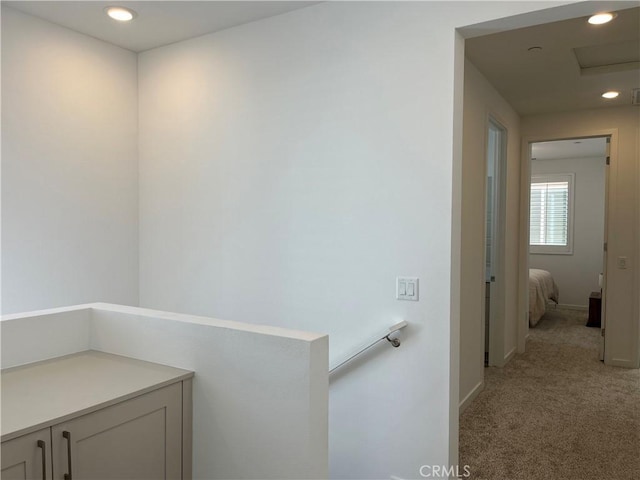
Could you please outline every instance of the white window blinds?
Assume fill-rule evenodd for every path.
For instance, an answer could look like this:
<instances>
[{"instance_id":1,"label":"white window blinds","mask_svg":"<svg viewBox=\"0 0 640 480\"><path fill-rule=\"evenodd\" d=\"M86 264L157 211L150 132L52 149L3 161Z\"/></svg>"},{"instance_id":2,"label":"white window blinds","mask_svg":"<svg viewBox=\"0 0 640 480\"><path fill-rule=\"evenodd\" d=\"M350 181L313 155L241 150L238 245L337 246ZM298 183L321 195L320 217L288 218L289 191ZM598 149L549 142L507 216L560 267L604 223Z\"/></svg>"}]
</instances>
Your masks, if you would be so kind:
<instances>
[{"instance_id":1,"label":"white window blinds","mask_svg":"<svg viewBox=\"0 0 640 480\"><path fill-rule=\"evenodd\" d=\"M573 182L573 175L550 175L543 177L532 177L530 203L530 246L535 247L551 247L532 249L532 253L571 253L572 194Z\"/></svg>"}]
</instances>

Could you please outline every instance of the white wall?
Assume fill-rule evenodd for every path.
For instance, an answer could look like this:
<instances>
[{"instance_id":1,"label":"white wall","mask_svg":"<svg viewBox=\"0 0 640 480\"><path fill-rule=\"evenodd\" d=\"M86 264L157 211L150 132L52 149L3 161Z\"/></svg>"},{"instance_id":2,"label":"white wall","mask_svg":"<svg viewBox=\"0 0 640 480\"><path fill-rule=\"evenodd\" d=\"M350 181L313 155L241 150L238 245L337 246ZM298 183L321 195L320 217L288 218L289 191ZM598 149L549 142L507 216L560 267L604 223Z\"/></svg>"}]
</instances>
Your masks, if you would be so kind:
<instances>
[{"instance_id":1,"label":"white wall","mask_svg":"<svg viewBox=\"0 0 640 480\"><path fill-rule=\"evenodd\" d=\"M225 478L230 479L307 479L326 478L328 468L327 425L328 381L328 340L326 336L305 332L105 304L89 304L76 307L5 316L0 321L2 344L2 366L6 368L91 349L193 370L193 479Z\"/></svg>"},{"instance_id":2,"label":"white wall","mask_svg":"<svg viewBox=\"0 0 640 480\"><path fill-rule=\"evenodd\" d=\"M365 340L371 332L405 318L410 324L400 350L383 349L332 382L330 412L331 476L339 478L417 477L420 465L447 463L456 432L449 438L449 390L450 368L450 329L456 332L457 317L451 319L451 266L452 166L455 27L541 7L545 4L360 3L335 3L316 6L143 53L139 57L140 94L141 304L150 307L329 332L333 358ZM395 301L395 283L398 274L421 277L421 302ZM452 415L457 416L457 393Z\"/></svg>"},{"instance_id":3,"label":"white wall","mask_svg":"<svg viewBox=\"0 0 640 480\"><path fill-rule=\"evenodd\" d=\"M609 168L607 229L606 236L608 244L606 299L606 318L605 363L613 365L636 368L640 365L640 354L638 345L640 341L640 290L638 268L638 208L639 153L638 108L630 106L524 117L522 125L523 135L527 142L612 134L611 153L611 164ZM628 269L619 269L616 263L619 256L627 257Z\"/></svg>"},{"instance_id":4,"label":"white wall","mask_svg":"<svg viewBox=\"0 0 640 480\"><path fill-rule=\"evenodd\" d=\"M91 311L89 306L79 305L80 306L58 308L27 313L4 315L0 318L0 333L1 349L0 365L3 369L80 352L87 350L90 344L90 329Z\"/></svg>"},{"instance_id":5,"label":"white wall","mask_svg":"<svg viewBox=\"0 0 640 480\"><path fill-rule=\"evenodd\" d=\"M97 301L136 304L138 299L137 174L137 97L136 54L2 6L2 312L8 313Z\"/></svg>"},{"instance_id":6,"label":"white wall","mask_svg":"<svg viewBox=\"0 0 640 480\"><path fill-rule=\"evenodd\" d=\"M461 298L460 337L460 403L464 409L483 387L484 368L485 256L485 232L486 158L488 119L490 114L507 129L506 189L503 261L502 269L496 275L499 282L503 282L505 294L499 300L498 318L502 324L497 336L498 365L502 365L516 347L517 289L518 279L517 265L519 213L520 151L520 117L470 61L465 61L465 73L462 176L462 206L461 289L464 293ZM497 291L498 282L493 287Z\"/></svg>"},{"instance_id":7,"label":"white wall","mask_svg":"<svg viewBox=\"0 0 640 480\"><path fill-rule=\"evenodd\" d=\"M319 331L329 333L332 358L363 343L373 332L404 319L411 323L401 349L380 348L379 354L331 383L330 441L331 477L414 477L423 463L446 463L448 455L448 373L443 359L448 356L449 217L451 191L445 151L452 145L441 127L442 118L425 115L426 110L449 111L451 92L431 104L422 92L426 88L446 88L446 76L429 78L430 65L424 56L430 36L438 37L407 14L421 9L380 5L331 4L314 7L140 54L141 306ZM417 303L395 301L395 276L420 276L423 300ZM439 221L437 230L416 219L417 215Z\"/></svg>"},{"instance_id":8,"label":"white wall","mask_svg":"<svg viewBox=\"0 0 640 480\"><path fill-rule=\"evenodd\" d=\"M531 164L531 174L574 173L574 208L573 231L573 251L571 255L556 255L530 254L530 268L538 268L551 272L560 290L560 304L587 307L590 293L599 290L598 277L603 270L604 213L605 197L605 157L598 158L572 158L541 160L534 160Z\"/></svg>"}]
</instances>

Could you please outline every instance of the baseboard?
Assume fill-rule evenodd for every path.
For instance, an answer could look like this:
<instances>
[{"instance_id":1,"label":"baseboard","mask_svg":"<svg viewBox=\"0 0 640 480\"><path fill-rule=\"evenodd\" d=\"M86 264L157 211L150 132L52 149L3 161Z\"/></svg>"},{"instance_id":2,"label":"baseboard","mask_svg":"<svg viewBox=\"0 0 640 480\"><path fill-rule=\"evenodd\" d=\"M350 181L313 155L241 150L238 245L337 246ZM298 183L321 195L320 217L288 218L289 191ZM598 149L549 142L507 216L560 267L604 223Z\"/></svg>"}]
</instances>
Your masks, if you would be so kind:
<instances>
[{"instance_id":1,"label":"baseboard","mask_svg":"<svg viewBox=\"0 0 640 480\"><path fill-rule=\"evenodd\" d=\"M580 305L562 304L558 304L557 307L560 308L572 310L587 311L589 306L585 305Z\"/></svg>"},{"instance_id":2,"label":"baseboard","mask_svg":"<svg viewBox=\"0 0 640 480\"><path fill-rule=\"evenodd\" d=\"M618 359L614 358L609 361L605 361L605 364L610 366L634 369L638 368L638 366L636 365L631 361L627 359Z\"/></svg>"},{"instance_id":3,"label":"baseboard","mask_svg":"<svg viewBox=\"0 0 640 480\"><path fill-rule=\"evenodd\" d=\"M464 399L460 402L459 407L459 412L461 415L464 411L472 402L484 388L484 380L482 380L472 389L470 393L466 395Z\"/></svg>"},{"instance_id":4,"label":"baseboard","mask_svg":"<svg viewBox=\"0 0 640 480\"><path fill-rule=\"evenodd\" d=\"M504 358L504 364L506 365L515 355L517 351L517 347L514 347L511 351L507 353Z\"/></svg>"}]
</instances>

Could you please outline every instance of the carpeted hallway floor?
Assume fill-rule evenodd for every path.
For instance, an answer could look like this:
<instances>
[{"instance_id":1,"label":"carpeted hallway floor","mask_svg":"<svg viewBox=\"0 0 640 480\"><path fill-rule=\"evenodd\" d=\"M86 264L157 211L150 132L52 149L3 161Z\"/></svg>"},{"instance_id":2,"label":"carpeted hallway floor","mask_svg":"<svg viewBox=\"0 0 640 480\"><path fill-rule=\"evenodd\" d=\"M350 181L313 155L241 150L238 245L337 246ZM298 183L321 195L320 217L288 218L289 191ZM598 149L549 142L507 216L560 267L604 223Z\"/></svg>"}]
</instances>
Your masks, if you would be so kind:
<instances>
[{"instance_id":1,"label":"carpeted hallway floor","mask_svg":"<svg viewBox=\"0 0 640 480\"><path fill-rule=\"evenodd\" d=\"M495 480L640 480L640 371L606 366L598 360L599 329L585 327L586 312L558 309L550 310L530 333L525 354L516 356L503 368L485 368L485 389L460 417L460 465L469 465L472 479Z\"/></svg>"}]
</instances>

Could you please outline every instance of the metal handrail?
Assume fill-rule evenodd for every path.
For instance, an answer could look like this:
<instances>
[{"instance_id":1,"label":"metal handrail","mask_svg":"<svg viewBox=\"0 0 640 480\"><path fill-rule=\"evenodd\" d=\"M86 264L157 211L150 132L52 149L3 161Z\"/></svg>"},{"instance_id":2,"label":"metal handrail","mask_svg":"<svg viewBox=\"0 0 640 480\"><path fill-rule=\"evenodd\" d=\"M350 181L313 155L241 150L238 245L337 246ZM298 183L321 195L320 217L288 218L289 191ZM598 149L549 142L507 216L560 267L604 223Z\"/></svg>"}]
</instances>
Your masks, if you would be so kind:
<instances>
[{"instance_id":1,"label":"metal handrail","mask_svg":"<svg viewBox=\"0 0 640 480\"><path fill-rule=\"evenodd\" d=\"M329 371L330 374L342 366L383 340L389 341L393 347L398 347L402 344L398 338L391 338L390 336L404 328L409 324L405 321L403 321L390 327L386 330L376 335L373 339L362 346L356 351L344 356L339 360L333 363Z\"/></svg>"}]
</instances>

